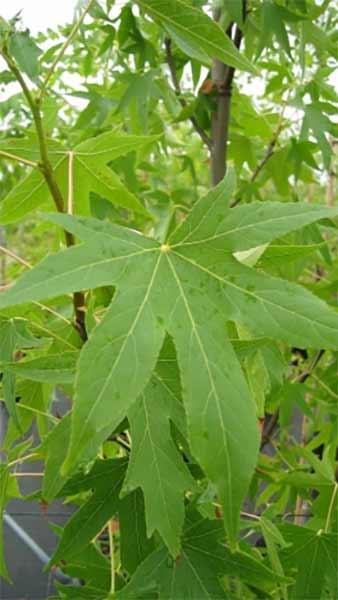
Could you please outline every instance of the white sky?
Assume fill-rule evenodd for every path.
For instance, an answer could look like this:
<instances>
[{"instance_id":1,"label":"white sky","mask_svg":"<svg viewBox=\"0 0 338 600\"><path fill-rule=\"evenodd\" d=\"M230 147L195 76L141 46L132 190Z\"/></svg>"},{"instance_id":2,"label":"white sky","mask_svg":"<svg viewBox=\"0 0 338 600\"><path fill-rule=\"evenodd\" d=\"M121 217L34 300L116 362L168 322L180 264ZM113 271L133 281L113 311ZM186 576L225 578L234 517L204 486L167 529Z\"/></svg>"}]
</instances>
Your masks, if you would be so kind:
<instances>
[{"instance_id":1,"label":"white sky","mask_svg":"<svg viewBox=\"0 0 338 600\"><path fill-rule=\"evenodd\" d=\"M78 0L0 0L0 16L6 19L13 17L18 12L22 9L22 19L24 26L28 27L34 33L45 30L49 27L53 28L57 25L72 21L75 7Z\"/></svg>"}]
</instances>

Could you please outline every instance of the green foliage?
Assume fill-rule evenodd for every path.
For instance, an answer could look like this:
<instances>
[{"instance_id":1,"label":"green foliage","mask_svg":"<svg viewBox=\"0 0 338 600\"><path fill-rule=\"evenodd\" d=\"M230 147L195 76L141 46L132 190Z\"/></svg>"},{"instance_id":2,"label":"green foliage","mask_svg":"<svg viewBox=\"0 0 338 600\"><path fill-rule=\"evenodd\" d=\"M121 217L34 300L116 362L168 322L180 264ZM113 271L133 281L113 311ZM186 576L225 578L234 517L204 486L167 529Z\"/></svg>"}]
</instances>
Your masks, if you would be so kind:
<instances>
[{"instance_id":1,"label":"green foliage","mask_svg":"<svg viewBox=\"0 0 338 600\"><path fill-rule=\"evenodd\" d=\"M233 67L251 71L255 71L250 64L238 51L225 34L223 30L206 15L202 12L192 7L187 3L180 0L138 0L138 4L148 13L162 24L168 34L177 44L180 49L189 56L198 60L205 64L210 64L212 58L216 58Z\"/></svg>"},{"instance_id":2,"label":"green foliage","mask_svg":"<svg viewBox=\"0 0 338 600\"><path fill-rule=\"evenodd\" d=\"M41 51L29 34L29 32L15 32L10 38L9 50L11 54L17 62L22 71L26 74L34 81L39 76L39 65L38 58L41 53Z\"/></svg>"},{"instance_id":3,"label":"green foliage","mask_svg":"<svg viewBox=\"0 0 338 600\"><path fill-rule=\"evenodd\" d=\"M92 1L78 8L77 22L33 37L15 16L7 22L0 17L1 85L6 93L0 112L4 124L0 136L0 250L1 254L0 335L1 398L11 418L0 446L0 576L10 581L10 571L5 562L2 517L9 499L20 496L15 469L20 462L38 461L44 465L41 486L30 499L47 506L55 500L72 503L75 510L63 529L52 525L60 538L48 568L58 567L82 585L57 585L57 598L105 600L213 599L250 600L335 599L338 525L337 442L337 209L334 197L335 148L337 96L333 84L337 15L330 3L312 0L213 2L201 0L149 0L121 3ZM218 184L210 188L210 172L216 168ZM19 83L21 91L10 96L13 80ZM61 395L67 407L61 411L56 399Z\"/></svg>"}]
</instances>

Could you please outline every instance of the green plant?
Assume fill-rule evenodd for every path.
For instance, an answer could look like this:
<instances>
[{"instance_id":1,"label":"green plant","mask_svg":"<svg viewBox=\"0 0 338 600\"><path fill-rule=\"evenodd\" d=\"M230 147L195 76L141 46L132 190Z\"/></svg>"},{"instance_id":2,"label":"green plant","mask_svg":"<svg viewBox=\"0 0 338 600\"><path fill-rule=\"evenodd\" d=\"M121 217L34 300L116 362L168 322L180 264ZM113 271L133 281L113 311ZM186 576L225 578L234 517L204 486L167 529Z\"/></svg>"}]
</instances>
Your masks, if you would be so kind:
<instances>
[{"instance_id":1,"label":"green plant","mask_svg":"<svg viewBox=\"0 0 338 600\"><path fill-rule=\"evenodd\" d=\"M222 3L148 0L117 6L91 0L81 10L74 26L51 33L56 43L43 52L45 36L35 39L16 22L0 20L1 54L7 68L0 75L3 85L16 80L22 91L3 106L8 125L0 141L4 186L0 216L14 251L1 247L13 260L6 274L17 281L0 295L0 353L3 399L11 417L3 447L6 458L1 466L0 512L10 498L19 494L14 467L25 461L44 461L43 481L35 497L47 505L56 498L70 499L79 507L63 529L51 563L84 583L81 587L59 586L59 598L167 598L178 599L234 598L336 598L338 484L336 475L337 401L335 370L338 346L338 319L333 292L337 281L336 208L334 204L333 120L337 99L329 80L335 55L334 10L311 0ZM53 415L53 391L56 387L71 400L69 413ZM266 86L263 98L256 105L244 91L258 79ZM65 71L84 78L84 89L74 89L62 76ZM67 103L71 93L89 102L82 112ZM23 437L35 422L40 442ZM109 562L102 552L102 535L107 533ZM295 408L301 418L301 433L295 433ZM0 552L0 576L10 577Z\"/></svg>"}]
</instances>

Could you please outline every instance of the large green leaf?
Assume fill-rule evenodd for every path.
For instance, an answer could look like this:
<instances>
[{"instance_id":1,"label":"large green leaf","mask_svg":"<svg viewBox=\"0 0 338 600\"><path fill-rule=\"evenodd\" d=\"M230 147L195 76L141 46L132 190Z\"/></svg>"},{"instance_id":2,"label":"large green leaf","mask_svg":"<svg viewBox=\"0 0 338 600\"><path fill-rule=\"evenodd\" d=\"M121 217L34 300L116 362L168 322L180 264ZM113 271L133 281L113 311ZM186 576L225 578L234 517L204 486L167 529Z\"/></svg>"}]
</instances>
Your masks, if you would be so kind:
<instances>
[{"instance_id":1,"label":"large green leaf","mask_svg":"<svg viewBox=\"0 0 338 600\"><path fill-rule=\"evenodd\" d=\"M128 415L134 402L143 392L153 373L166 332L172 336L176 347L183 386L183 399L186 412L191 449L206 474L217 487L223 506L225 524L230 541L234 543L238 526L239 511L255 466L259 438L254 405L238 360L227 335L226 321L242 323L254 334L283 341L299 347L338 348L338 316L321 301L301 287L269 276L239 263L231 254L232 249L209 240L217 234L217 225L231 218L231 227L240 229L243 211L235 208L229 213L226 190L231 184L231 175L219 187L199 202L183 224L166 244L161 245L133 231L90 219L57 215L51 219L74 233L83 244L46 259L36 268L24 274L15 286L0 296L0 308L11 305L102 285L115 285L117 289L110 307L81 352L75 386L76 394L73 411L71 443L63 472L73 468L93 440L99 445L114 428ZM295 228L294 219L286 219L284 209L277 204L275 212L285 216L284 233ZM279 225L267 233L267 224L261 235L280 236L281 229ZM249 224L245 226L254 243L257 239L257 234L251 234ZM303 226L305 217L299 217L298 226ZM308 208L313 221L313 206ZM150 530L157 526L148 522ZM257 222L255 209L252 218ZM222 189L225 197L221 203Z\"/></svg>"},{"instance_id":2,"label":"large green leaf","mask_svg":"<svg viewBox=\"0 0 338 600\"><path fill-rule=\"evenodd\" d=\"M161 23L183 52L196 59L208 64L212 59L217 58L230 66L243 70L253 72L254 68L245 56L239 52L232 42L217 23L212 20L207 14L188 3L180 0L138 0L137 2L148 14Z\"/></svg>"}]
</instances>

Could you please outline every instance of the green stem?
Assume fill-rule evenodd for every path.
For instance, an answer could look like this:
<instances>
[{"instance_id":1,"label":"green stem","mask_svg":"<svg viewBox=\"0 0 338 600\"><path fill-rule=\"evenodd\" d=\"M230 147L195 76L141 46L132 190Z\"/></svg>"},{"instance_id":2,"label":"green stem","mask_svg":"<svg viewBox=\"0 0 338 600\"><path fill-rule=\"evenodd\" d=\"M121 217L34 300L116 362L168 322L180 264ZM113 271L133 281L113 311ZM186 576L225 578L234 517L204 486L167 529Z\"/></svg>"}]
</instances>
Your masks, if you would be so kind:
<instances>
[{"instance_id":1,"label":"green stem","mask_svg":"<svg viewBox=\"0 0 338 600\"><path fill-rule=\"evenodd\" d=\"M115 570L114 549L114 539L112 526L112 522L110 520L108 524L109 542L110 554L111 576L111 584L109 598L113 597L115 593Z\"/></svg>"},{"instance_id":2,"label":"green stem","mask_svg":"<svg viewBox=\"0 0 338 600\"><path fill-rule=\"evenodd\" d=\"M325 526L324 531L326 533L328 533L330 523L334 505L336 496L338 491L338 483L335 483L334 488L330 502Z\"/></svg>"},{"instance_id":3,"label":"green stem","mask_svg":"<svg viewBox=\"0 0 338 600\"><path fill-rule=\"evenodd\" d=\"M7 467L11 467L17 464L19 464L28 460L33 459L38 460L39 454L35 452L27 455L8 463Z\"/></svg>"},{"instance_id":4,"label":"green stem","mask_svg":"<svg viewBox=\"0 0 338 600\"><path fill-rule=\"evenodd\" d=\"M73 177L74 175L73 166L74 158L74 154L71 150L68 154L68 194L67 209L67 213L71 215L73 214L73 209L74 189Z\"/></svg>"},{"instance_id":5,"label":"green stem","mask_svg":"<svg viewBox=\"0 0 338 600\"><path fill-rule=\"evenodd\" d=\"M39 98L41 99L48 85L49 81L53 74L59 62L64 55L67 49L73 40L75 36L80 28L83 22L85 17L90 9L91 5L93 4L94 0L89 0L87 5L80 17L73 27L68 38L66 39L64 43L60 49L47 73L46 77L41 87L40 92Z\"/></svg>"},{"instance_id":6,"label":"green stem","mask_svg":"<svg viewBox=\"0 0 338 600\"><path fill-rule=\"evenodd\" d=\"M59 423L59 419L58 419L51 414L44 412L32 407L28 406L24 404L23 405L21 401L17 404L17 408L29 411L39 416L42 416L51 420L55 423Z\"/></svg>"},{"instance_id":7,"label":"green stem","mask_svg":"<svg viewBox=\"0 0 338 600\"><path fill-rule=\"evenodd\" d=\"M2 55L11 71L20 85L26 99L31 110L36 130L39 143L41 161L39 165L58 212L63 213L65 212L64 200L60 188L55 178L53 168L49 158L48 147L42 120L40 107L41 103L41 95L35 100L15 62L9 54L5 46L2 50ZM83 341L87 341L87 335L85 321L85 298L83 292L75 292L73 295L73 303L75 318L75 327ZM74 235L65 230L65 239L67 247L75 246L75 240ZM87 11L90 6L91 2L87 5Z\"/></svg>"},{"instance_id":8,"label":"green stem","mask_svg":"<svg viewBox=\"0 0 338 600\"><path fill-rule=\"evenodd\" d=\"M10 160L12 160L23 163L24 164L33 167L38 167L38 163L29 160L10 153L3 151L0 150L0 156L4 156L2 157L7 158Z\"/></svg>"}]
</instances>

